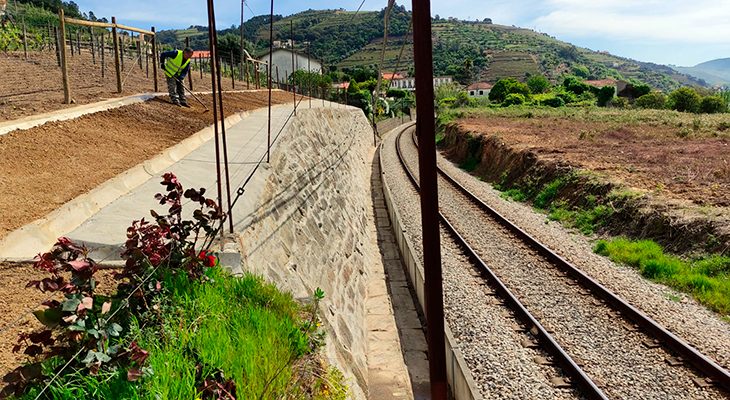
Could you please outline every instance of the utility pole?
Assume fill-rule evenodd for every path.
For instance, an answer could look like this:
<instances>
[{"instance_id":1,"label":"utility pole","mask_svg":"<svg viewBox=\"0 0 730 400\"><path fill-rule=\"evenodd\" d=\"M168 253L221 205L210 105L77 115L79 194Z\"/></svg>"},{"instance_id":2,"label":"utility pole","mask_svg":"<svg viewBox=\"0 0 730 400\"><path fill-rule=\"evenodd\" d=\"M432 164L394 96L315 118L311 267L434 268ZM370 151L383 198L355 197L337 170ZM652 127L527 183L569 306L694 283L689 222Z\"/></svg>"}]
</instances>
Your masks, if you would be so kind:
<instances>
[{"instance_id":1,"label":"utility pole","mask_svg":"<svg viewBox=\"0 0 730 400\"><path fill-rule=\"evenodd\" d=\"M245 0L241 0L241 14L240 37L240 68L241 78L243 79L244 75L243 70L244 72L244 12Z\"/></svg>"},{"instance_id":2,"label":"utility pole","mask_svg":"<svg viewBox=\"0 0 730 400\"><path fill-rule=\"evenodd\" d=\"M270 25L270 49L269 53L268 76L268 89L269 93L268 114L268 120L267 163L271 162L270 161L271 133L271 112L272 96L272 92L273 52L273 16L274 2L275 1L271 0Z\"/></svg>"},{"instance_id":3,"label":"utility pole","mask_svg":"<svg viewBox=\"0 0 730 400\"><path fill-rule=\"evenodd\" d=\"M294 116L296 116L296 88L294 80L296 70L295 63L295 52L294 43L293 24L293 20L290 21L291 33L291 39L292 67L292 81L293 91L292 89L294 100Z\"/></svg>"},{"instance_id":4,"label":"utility pole","mask_svg":"<svg viewBox=\"0 0 730 400\"><path fill-rule=\"evenodd\" d=\"M417 104L417 133L419 137L419 160L422 231L425 284L425 296L431 400L446 400L447 396L446 361L445 357L443 295L438 208L438 191L436 171L435 128L433 96L433 64L431 32L430 0L412 0L412 16L414 28L414 56Z\"/></svg>"}]
</instances>

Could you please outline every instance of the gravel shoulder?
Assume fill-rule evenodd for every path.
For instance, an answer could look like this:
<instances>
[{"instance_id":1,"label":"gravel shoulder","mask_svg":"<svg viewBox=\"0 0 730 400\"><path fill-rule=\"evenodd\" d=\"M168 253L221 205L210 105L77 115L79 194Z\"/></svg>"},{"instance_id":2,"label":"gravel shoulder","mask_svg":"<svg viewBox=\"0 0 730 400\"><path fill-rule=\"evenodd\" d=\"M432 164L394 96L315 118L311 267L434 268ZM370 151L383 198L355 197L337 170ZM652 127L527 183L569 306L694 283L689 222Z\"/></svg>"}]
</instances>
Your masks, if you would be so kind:
<instances>
[{"instance_id":1,"label":"gravel shoulder","mask_svg":"<svg viewBox=\"0 0 730 400\"><path fill-rule=\"evenodd\" d=\"M547 217L522 204L502 199L491 186L479 181L439 155L439 165L462 182L472 191L504 215L577 266L708 356L727 368L730 345L730 325L687 296L676 292L661 285L646 281L635 271L627 267L619 266L592 252L592 239L565 229L557 223L547 222ZM406 183L394 150L395 134L391 135L384 140L384 168L395 197L405 198L405 202L397 200L407 222L408 229L420 256L420 232L418 200L414 195L409 199L401 194ZM444 249L444 273L445 293L451 293L455 288L449 283L454 275L450 250ZM690 384L681 398L696 398L718 396L714 391L706 392L698 391ZM467 332L464 337L474 337L475 331L452 326L452 330L460 333ZM640 379L627 375L624 379L646 390ZM463 280L466 276L462 274L457 280L456 290L468 285ZM666 398L660 390L646 394L653 398ZM478 319L474 314L475 310L471 310L470 319L462 319L467 325ZM447 308L451 309L454 303L447 294L445 301ZM614 393L618 398L630 398L629 393ZM540 293L533 293L532 301L541 301ZM552 324L561 324L561 319L570 316L561 316L553 320ZM609 320L611 315L599 315L596 320ZM471 368L475 358L470 359L468 350L464 349ZM656 354L658 362L663 363L664 354ZM483 392L482 379L476 377ZM447 309L447 317L453 326L452 320ZM680 301L671 300L670 296L676 296ZM500 336L504 341L504 330ZM665 379L674 379L671 375ZM623 351L617 347L616 352Z\"/></svg>"},{"instance_id":2,"label":"gravel shoulder","mask_svg":"<svg viewBox=\"0 0 730 400\"><path fill-rule=\"evenodd\" d=\"M511 329L515 320L501 315L507 308L494 302L494 297L487 294L488 288L482 279L474 276L472 267L463 252L442 232L442 252L445 316L483 397L487 399L513 399L536 398L566 399L579 397L574 389L556 389L549 382L550 377L562 377L562 371L553 367L539 365L533 361L537 356L548 357L541 349L525 348L519 344L528 337ZM416 255L421 261L423 256L421 237L420 207L418 199L399 163L395 150L396 133L392 133L383 140L383 161L385 176L400 212L404 219L405 228L410 234Z\"/></svg>"}]
</instances>

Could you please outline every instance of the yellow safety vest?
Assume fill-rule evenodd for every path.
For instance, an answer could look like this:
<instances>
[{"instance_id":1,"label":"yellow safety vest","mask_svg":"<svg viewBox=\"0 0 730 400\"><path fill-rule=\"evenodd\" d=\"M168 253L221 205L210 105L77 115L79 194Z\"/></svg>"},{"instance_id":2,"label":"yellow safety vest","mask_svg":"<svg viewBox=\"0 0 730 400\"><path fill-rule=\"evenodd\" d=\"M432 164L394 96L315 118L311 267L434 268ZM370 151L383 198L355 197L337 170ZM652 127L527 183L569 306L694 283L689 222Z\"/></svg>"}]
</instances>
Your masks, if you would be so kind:
<instances>
[{"instance_id":1,"label":"yellow safety vest","mask_svg":"<svg viewBox=\"0 0 730 400\"><path fill-rule=\"evenodd\" d=\"M178 50L176 58L167 58L165 64L165 73L167 77L172 77L182 71L189 63L190 59L184 61L183 51Z\"/></svg>"}]
</instances>

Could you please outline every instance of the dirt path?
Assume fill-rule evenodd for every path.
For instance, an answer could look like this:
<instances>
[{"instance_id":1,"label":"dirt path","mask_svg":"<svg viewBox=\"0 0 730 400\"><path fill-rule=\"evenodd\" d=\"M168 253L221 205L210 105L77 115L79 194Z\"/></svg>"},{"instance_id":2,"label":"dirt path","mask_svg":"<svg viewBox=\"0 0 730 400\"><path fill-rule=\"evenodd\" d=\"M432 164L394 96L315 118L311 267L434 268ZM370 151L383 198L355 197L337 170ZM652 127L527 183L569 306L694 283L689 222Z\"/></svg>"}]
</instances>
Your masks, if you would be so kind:
<instances>
[{"instance_id":1,"label":"dirt path","mask_svg":"<svg viewBox=\"0 0 730 400\"><path fill-rule=\"evenodd\" d=\"M0 240L12 231L49 213L75 197L92 189L105 181L154 156L213 123L213 112L204 113L202 107L191 99L191 109L174 106L165 98L156 98L146 102L84 116L73 120L48 123L25 131L15 131L0 137L0 207L2 214L0 221ZM231 93L224 96L225 115L265 107L268 103L268 91L250 93ZM273 98L275 105L292 101L291 93L274 91ZM212 109L211 96L202 96L203 101Z\"/></svg>"}]
</instances>

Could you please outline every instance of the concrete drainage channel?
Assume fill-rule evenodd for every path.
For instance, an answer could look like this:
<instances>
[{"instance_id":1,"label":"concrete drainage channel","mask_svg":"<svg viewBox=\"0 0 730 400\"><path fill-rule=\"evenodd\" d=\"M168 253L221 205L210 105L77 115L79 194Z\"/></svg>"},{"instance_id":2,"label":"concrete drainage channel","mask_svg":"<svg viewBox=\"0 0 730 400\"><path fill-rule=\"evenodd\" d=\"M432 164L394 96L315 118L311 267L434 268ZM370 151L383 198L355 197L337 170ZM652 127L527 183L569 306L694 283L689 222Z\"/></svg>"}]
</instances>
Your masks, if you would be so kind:
<instances>
[{"instance_id":1,"label":"concrete drainage channel","mask_svg":"<svg viewBox=\"0 0 730 400\"><path fill-rule=\"evenodd\" d=\"M447 379L453 395L456 400L481 400L482 398L473 379L469 368L461 352L456 345L456 341L447 323L445 321L445 337L447 372ZM386 179L382 179L383 189L387 208L395 234L397 243L403 258L411 284L416 292L421 308L425 311L425 283L422 266L419 265L418 260L413 251L413 247L403 228L402 220L393 202L392 196ZM382 152L382 146L380 146L380 169L384 171Z\"/></svg>"}]
</instances>

